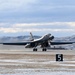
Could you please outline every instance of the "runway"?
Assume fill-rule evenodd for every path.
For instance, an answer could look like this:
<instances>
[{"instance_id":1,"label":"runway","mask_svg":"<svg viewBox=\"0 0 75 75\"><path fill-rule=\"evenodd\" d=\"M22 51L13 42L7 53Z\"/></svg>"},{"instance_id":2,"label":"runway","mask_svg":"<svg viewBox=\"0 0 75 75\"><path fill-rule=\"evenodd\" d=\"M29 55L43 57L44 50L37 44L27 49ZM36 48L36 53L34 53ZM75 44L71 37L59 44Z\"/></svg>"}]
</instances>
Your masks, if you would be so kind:
<instances>
[{"instance_id":1,"label":"runway","mask_svg":"<svg viewBox=\"0 0 75 75\"><path fill-rule=\"evenodd\" d=\"M38 49L37 53L35 50L33 53L33 48L26 48L23 46L13 46L9 45L11 46L7 45L0 45L0 53L3 53L12 54L10 53L15 54L51 54L49 55L54 54L58 54L71 55L75 55L75 50L71 50L57 49L52 50L54 49L47 49L46 53L45 50L43 53L42 48L38 48Z\"/></svg>"},{"instance_id":2,"label":"runway","mask_svg":"<svg viewBox=\"0 0 75 75\"><path fill-rule=\"evenodd\" d=\"M69 55L75 55L75 50L48 50L43 52L40 48L37 52L35 51L32 50L34 49L30 49L20 50L14 50L10 49L12 50L0 50L0 53L3 54L35 54L39 55L37 54L46 55L54 55L58 54Z\"/></svg>"},{"instance_id":3,"label":"runway","mask_svg":"<svg viewBox=\"0 0 75 75\"><path fill-rule=\"evenodd\" d=\"M42 50L40 47L37 52L33 52L33 49L25 49L24 46L20 47L21 46L0 46L0 75L64 75L62 74L67 75L75 75L75 50L49 50L49 48L46 52L42 52ZM56 59L56 54L63 54L63 61L61 62L57 62Z\"/></svg>"}]
</instances>

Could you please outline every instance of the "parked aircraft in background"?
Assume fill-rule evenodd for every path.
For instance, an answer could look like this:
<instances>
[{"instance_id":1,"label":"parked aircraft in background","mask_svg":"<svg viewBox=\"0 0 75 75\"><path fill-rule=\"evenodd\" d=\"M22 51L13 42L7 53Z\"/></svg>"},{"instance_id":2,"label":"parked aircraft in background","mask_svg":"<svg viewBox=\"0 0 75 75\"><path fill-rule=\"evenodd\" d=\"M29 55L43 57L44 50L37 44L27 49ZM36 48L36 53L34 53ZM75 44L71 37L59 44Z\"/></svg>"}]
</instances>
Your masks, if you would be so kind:
<instances>
[{"instance_id":1,"label":"parked aircraft in background","mask_svg":"<svg viewBox=\"0 0 75 75\"><path fill-rule=\"evenodd\" d=\"M30 33L31 36L30 41L18 42L14 42L6 43L8 42L2 44L5 45L24 45L26 49L27 48L33 48L33 51L37 51L37 46L40 45L41 45L42 49L42 51L46 51L47 49L47 47L51 47L51 45L60 45L64 44L62 45L67 44L71 44L75 43L75 42L54 42L52 41L54 38L55 37L50 34L47 34L38 39L34 39L32 33Z\"/></svg>"}]
</instances>

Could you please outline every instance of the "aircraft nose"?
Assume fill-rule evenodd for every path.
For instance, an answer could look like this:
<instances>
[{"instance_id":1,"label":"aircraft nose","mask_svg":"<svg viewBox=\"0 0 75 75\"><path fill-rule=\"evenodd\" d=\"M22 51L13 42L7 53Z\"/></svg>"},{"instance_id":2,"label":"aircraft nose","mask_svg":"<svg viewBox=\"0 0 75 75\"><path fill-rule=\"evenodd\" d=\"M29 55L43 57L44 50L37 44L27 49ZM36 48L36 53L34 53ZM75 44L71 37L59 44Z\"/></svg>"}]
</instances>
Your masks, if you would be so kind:
<instances>
[{"instance_id":1,"label":"aircraft nose","mask_svg":"<svg viewBox=\"0 0 75 75\"><path fill-rule=\"evenodd\" d=\"M54 38L54 36L52 36L51 35L50 40L53 40Z\"/></svg>"},{"instance_id":2,"label":"aircraft nose","mask_svg":"<svg viewBox=\"0 0 75 75\"><path fill-rule=\"evenodd\" d=\"M52 36L51 38L53 41L54 37L54 36Z\"/></svg>"}]
</instances>

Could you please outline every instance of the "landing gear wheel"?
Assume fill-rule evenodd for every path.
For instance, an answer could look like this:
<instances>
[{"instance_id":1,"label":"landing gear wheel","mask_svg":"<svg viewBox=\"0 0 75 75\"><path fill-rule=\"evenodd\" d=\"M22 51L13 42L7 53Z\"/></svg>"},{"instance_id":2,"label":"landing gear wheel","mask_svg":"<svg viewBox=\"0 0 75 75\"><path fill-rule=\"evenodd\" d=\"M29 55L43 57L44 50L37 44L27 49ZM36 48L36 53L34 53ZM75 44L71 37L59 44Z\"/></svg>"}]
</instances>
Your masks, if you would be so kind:
<instances>
[{"instance_id":1,"label":"landing gear wheel","mask_svg":"<svg viewBox=\"0 0 75 75\"><path fill-rule=\"evenodd\" d=\"M33 51L37 51L37 48L34 48Z\"/></svg>"},{"instance_id":2,"label":"landing gear wheel","mask_svg":"<svg viewBox=\"0 0 75 75\"><path fill-rule=\"evenodd\" d=\"M43 48L42 51L47 51L47 49L45 48Z\"/></svg>"}]
</instances>

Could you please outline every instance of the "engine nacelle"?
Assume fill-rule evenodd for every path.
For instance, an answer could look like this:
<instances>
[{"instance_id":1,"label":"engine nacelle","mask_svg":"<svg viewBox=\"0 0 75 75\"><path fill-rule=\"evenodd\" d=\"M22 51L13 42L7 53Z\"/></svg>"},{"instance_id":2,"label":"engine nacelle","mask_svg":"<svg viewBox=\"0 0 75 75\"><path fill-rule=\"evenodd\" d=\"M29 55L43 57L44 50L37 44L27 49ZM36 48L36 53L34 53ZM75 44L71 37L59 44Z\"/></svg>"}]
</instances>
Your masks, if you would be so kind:
<instances>
[{"instance_id":1,"label":"engine nacelle","mask_svg":"<svg viewBox=\"0 0 75 75\"><path fill-rule=\"evenodd\" d=\"M29 43L31 44L27 44L26 43L25 48L31 48L35 47L35 43Z\"/></svg>"},{"instance_id":2,"label":"engine nacelle","mask_svg":"<svg viewBox=\"0 0 75 75\"><path fill-rule=\"evenodd\" d=\"M31 48L30 44L27 44L26 43L25 48Z\"/></svg>"},{"instance_id":3,"label":"engine nacelle","mask_svg":"<svg viewBox=\"0 0 75 75\"><path fill-rule=\"evenodd\" d=\"M41 44L41 47L49 47L49 46L48 42L45 42Z\"/></svg>"}]
</instances>

